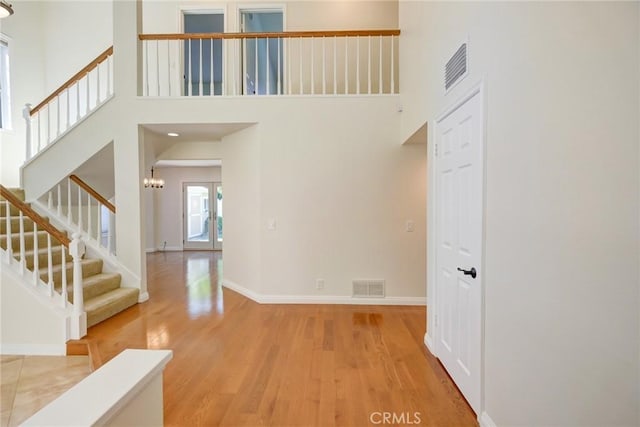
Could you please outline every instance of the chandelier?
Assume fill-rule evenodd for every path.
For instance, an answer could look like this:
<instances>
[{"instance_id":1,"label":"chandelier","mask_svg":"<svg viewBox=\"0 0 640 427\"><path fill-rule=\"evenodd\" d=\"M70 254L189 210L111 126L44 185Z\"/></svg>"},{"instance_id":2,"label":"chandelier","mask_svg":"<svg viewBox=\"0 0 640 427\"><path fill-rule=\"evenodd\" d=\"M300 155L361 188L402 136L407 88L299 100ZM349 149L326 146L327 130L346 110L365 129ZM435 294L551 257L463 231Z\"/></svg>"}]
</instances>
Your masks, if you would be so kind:
<instances>
[{"instance_id":1,"label":"chandelier","mask_svg":"<svg viewBox=\"0 0 640 427\"><path fill-rule=\"evenodd\" d=\"M147 188L160 188L160 189L164 187L164 180L154 178L154 169L152 166L151 171L151 177L150 179L146 178L143 180L144 187Z\"/></svg>"}]
</instances>

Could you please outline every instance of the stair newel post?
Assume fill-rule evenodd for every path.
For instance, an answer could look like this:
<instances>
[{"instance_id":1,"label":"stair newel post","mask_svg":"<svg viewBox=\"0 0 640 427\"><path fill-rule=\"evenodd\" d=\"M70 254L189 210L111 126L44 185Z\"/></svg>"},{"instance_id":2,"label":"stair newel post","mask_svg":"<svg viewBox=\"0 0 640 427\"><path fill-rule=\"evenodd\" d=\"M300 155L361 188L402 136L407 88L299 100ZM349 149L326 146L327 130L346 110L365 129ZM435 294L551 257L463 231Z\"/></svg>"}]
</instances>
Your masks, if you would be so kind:
<instances>
[{"instance_id":1,"label":"stair newel post","mask_svg":"<svg viewBox=\"0 0 640 427\"><path fill-rule=\"evenodd\" d=\"M73 336L74 339L79 339L86 335L87 323L86 314L84 310L82 266L81 261L85 253L85 245L81 238L81 234L78 232L74 232L69 247L69 251L73 259L73 317L77 322L74 326L73 334L78 336ZM76 325L78 329L75 331Z\"/></svg>"},{"instance_id":2,"label":"stair newel post","mask_svg":"<svg viewBox=\"0 0 640 427\"><path fill-rule=\"evenodd\" d=\"M32 129L31 122L31 104L27 103L23 109L23 117L26 123L26 145L25 143L26 151L26 155L25 160L30 160L32 151L31 146L31 127Z\"/></svg>"},{"instance_id":3,"label":"stair newel post","mask_svg":"<svg viewBox=\"0 0 640 427\"><path fill-rule=\"evenodd\" d=\"M11 205L8 199L5 203L6 210L5 211L6 228L7 240L7 263L11 263L13 256L13 247L11 224Z\"/></svg>"}]
</instances>

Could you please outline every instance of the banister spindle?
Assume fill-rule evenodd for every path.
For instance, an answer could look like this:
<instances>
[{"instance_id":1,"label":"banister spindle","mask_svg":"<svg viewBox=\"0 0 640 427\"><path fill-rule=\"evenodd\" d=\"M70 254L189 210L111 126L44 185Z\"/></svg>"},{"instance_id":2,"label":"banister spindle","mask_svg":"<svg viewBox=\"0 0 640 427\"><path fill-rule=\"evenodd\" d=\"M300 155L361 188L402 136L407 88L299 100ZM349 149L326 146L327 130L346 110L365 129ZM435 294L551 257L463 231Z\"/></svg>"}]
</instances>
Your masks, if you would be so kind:
<instances>
[{"instance_id":1,"label":"banister spindle","mask_svg":"<svg viewBox=\"0 0 640 427\"><path fill-rule=\"evenodd\" d=\"M91 206L91 196L88 192L87 195L87 233L90 238L91 236L92 227Z\"/></svg>"},{"instance_id":2,"label":"banister spindle","mask_svg":"<svg viewBox=\"0 0 640 427\"><path fill-rule=\"evenodd\" d=\"M149 86L150 86L149 79L149 48L150 42L145 40L143 44L144 48L145 60L144 68L145 82L145 91L146 91L145 95L148 96L150 95Z\"/></svg>"},{"instance_id":3,"label":"banister spindle","mask_svg":"<svg viewBox=\"0 0 640 427\"><path fill-rule=\"evenodd\" d=\"M299 94L302 95L303 93L303 64L302 45L303 39L301 36L299 39Z\"/></svg>"},{"instance_id":4,"label":"banister spindle","mask_svg":"<svg viewBox=\"0 0 640 427\"><path fill-rule=\"evenodd\" d=\"M49 144L51 140L51 116L50 118L51 105L47 103L46 107L47 115L47 137L45 146Z\"/></svg>"},{"instance_id":5,"label":"banister spindle","mask_svg":"<svg viewBox=\"0 0 640 427\"><path fill-rule=\"evenodd\" d=\"M41 133L42 135L41 126L41 119L42 115L40 109L37 113L37 136L36 153L38 153L41 149Z\"/></svg>"},{"instance_id":6,"label":"banister spindle","mask_svg":"<svg viewBox=\"0 0 640 427\"><path fill-rule=\"evenodd\" d=\"M371 74L371 36L368 36L368 50L367 48L368 56L368 61L367 70L368 74L367 79L368 84L367 93L371 95L371 79L372 81Z\"/></svg>"},{"instance_id":7,"label":"banister spindle","mask_svg":"<svg viewBox=\"0 0 640 427\"><path fill-rule=\"evenodd\" d=\"M107 82L107 96L111 96L111 55L109 55L106 60L107 64L107 78L106 76Z\"/></svg>"},{"instance_id":8,"label":"banister spindle","mask_svg":"<svg viewBox=\"0 0 640 427\"><path fill-rule=\"evenodd\" d=\"M333 94L336 95L337 93L337 38L335 35L333 38Z\"/></svg>"},{"instance_id":9,"label":"banister spindle","mask_svg":"<svg viewBox=\"0 0 640 427\"><path fill-rule=\"evenodd\" d=\"M62 304L61 302L62 307L66 307L68 302L68 282L67 277L66 254L66 247L63 245L61 245L61 288Z\"/></svg>"},{"instance_id":10,"label":"banister spindle","mask_svg":"<svg viewBox=\"0 0 640 427\"><path fill-rule=\"evenodd\" d=\"M277 38L277 82L276 86L277 93L278 95L282 95L282 91L281 82L282 78L281 71L281 38Z\"/></svg>"},{"instance_id":11,"label":"banister spindle","mask_svg":"<svg viewBox=\"0 0 640 427\"><path fill-rule=\"evenodd\" d=\"M53 296L54 288L53 271L52 248L51 238L51 234L47 233L47 268L48 278L47 282L49 295L51 297Z\"/></svg>"},{"instance_id":12,"label":"banister spindle","mask_svg":"<svg viewBox=\"0 0 640 427\"><path fill-rule=\"evenodd\" d=\"M109 213L109 221L107 229L107 251L110 255L111 254L112 232L111 228L112 223L111 218L111 213Z\"/></svg>"},{"instance_id":13,"label":"banister spindle","mask_svg":"<svg viewBox=\"0 0 640 427\"><path fill-rule=\"evenodd\" d=\"M241 41L242 47L242 56L243 54L242 63L242 95L248 95L247 82L247 54L247 39L243 38Z\"/></svg>"},{"instance_id":14,"label":"banister spindle","mask_svg":"<svg viewBox=\"0 0 640 427\"><path fill-rule=\"evenodd\" d=\"M20 259L20 263L21 273L24 274L26 267L26 256L24 228L24 214L20 209L19 216L19 243Z\"/></svg>"},{"instance_id":15,"label":"banister spindle","mask_svg":"<svg viewBox=\"0 0 640 427\"><path fill-rule=\"evenodd\" d=\"M326 38L322 35L322 95L326 94L326 49L325 42Z\"/></svg>"},{"instance_id":16,"label":"banister spindle","mask_svg":"<svg viewBox=\"0 0 640 427\"><path fill-rule=\"evenodd\" d=\"M394 94L395 92L395 83L394 72L395 66L394 45L394 37L392 34L391 39L391 54L390 58L391 68L391 78L390 76L391 92L389 93Z\"/></svg>"},{"instance_id":17,"label":"banister spindle","mask_svg":"<svg viewBox=\"0 0 640 427\"><path fill-rule=\"evenodd\" d=\"M171 96L171 47L170 49L171 44L171 40L167 40L167 73L168 92L168 96Z\"/></svg>"},{"instance_id":18,"label":"banister spindle","mask_svg":"<svg viewBox=\"0 0 640 427\"><path fill-rule=\"evenodd\" d=\"M360 94L360 37L356 35L356 94Z\"/></svg>"},{"instance_id":19,"label":"banister spindle","mask_svg":"<svg viewBox=\"0 0 640 427\"><path fill-rule=\"evenodd\" d=\"M267 36L266 41L266 65L265 63L266 69L266 77L265 81L266 85L266 94L269 95L270 93L270 64L269 43L269 39Z\"/></svg>"},{"instance_id":20,"label":"banister spindle","mask_svg":"<svg viewBox=\"0 0 640 427\"><path fill-rule=\"evenodd\" d=\"M209 90L210 92L209 96L213 96L215 95L214 86L214 40L212 37L210 40L210 86ZM221 54L221 58L223 57Z\"/></svg>"},{"instance_id":21,"label":"banister spindle","mask_svg":"<svg viewBox=\"0 0 640 427\"><path fill-rule=\"evenodd\" d=\"M59 93L56 97L56 137L60 135L60 130L61 132L60 126L61 118L60 120L61 115L60 110L60 95Z\"/></svg>"},{"instance_id":22,"label":"banister spindle","mask_svg":"<svg viewBox=\"0 0 640 427\"><path fill-rule=\"evenodd\" d=\"M192 96L192 52L191 48L192 42L192 38L188 39L188 58L189 56L188 65L188 96Z\"/></svg>"},{"instance_id":23,"label":"banister spindle","mask_svg":"<svg viewBox=\"0 0 640 427\"><path fill-rule=\"evenodd\" d=\"M255 65L254 76L255 80L254 85L254 94L259 94L259 81L258 60L258 37L254 38L255 45L254 54L255 52L254 65Z\"/></svg>"},{"instance_id":24,"label":"banister spindle","mask_svg":"<svg viewBox=\"0 0 640 427\"><path fill-rule=\"evenodd\" d=\"M96 97L97 97L96 105L99 105L101 102L101 92L100 77L100 73L101 63L96 65L96 84L97 88L96 93L97 93Z\"/></svg>"},{"instance_id":25,"label":"banister spindle","mask_svg":"<svg viewBox=\"0 0 640 427\"><path fill-rule=\"evenodd\" d=\"M203 39L200 38L199 41L199 75L198 96L202 96L203 94L203 54L202 47Z\"/></svg>"},{"instance_id":26,"label":"banister spindle","mask_svg":"<svg viewBox=\"0 0 640 427\"><path fill-rule=\"evenodd\" d=\"M160 63L159 52L160 49L159 44L159 40L156 40L156 70L157 92L157 96L161 96L160 75L160 66L159 61Z\"/></svg>"},{"instance_id":27,"label":"banister spindle","mask_svg":"<svg viewBox=\"0 0 640 427\"><path fill-rule=\"evenodd\" d=\"M58 184L57 187L57 215L60 219L62 216L62 208L61 189L61 184Z\"/></svg>"},{"instance_id":28,"label":"banister spindle","mask_svg":"<svg viewBox=\"0 0 640 427\"><path fill-rule=\"evenodd\" d=\"M23 109L23 118L25 119L26 131L26 142L25 147L26 151L25 160L29 160L32 155L32 138L31 134L32 130L31 109L31 104L27 103Z\"/></svg>"},{"instance_id":29,"label":"banister spindle","mask_svg":"<svg viewBox=\"0 0 640 427\"><path fill-rule=\"evenodd\" d=\"M91 109L90 106L90 73L86 73L86 106L85 115L89 113Z\"/></svg>"},{"instance_id":30,"label":"banister spindle","mask_svg":"<svg viewBox=\"0 0 640 427\"><path fill-rule=\"evenodd\" d=\"M80 81L79 79L76 83L76 121L77 123L80 119Z\"/></svg>"},{"instance_id":31,"label":"banister spindle","mask_svg":"<svg viewBox=\"0 0 640 427\"><path fill-rule=\"evenodd\" d=\"M5 217L6 223L7 245L7 262L11 264L13 257L13 246L11 220L11 204L7 199L5 202Z\"/></svg>"},{"instance_id":32,"label":"banister spindle","mask_svg":"<svg viewBox=\"0 0 640 427\"><path fill-rule=\"evenodd\" d=\"M240 41L228 41L223 38L222 44L232 44L233 48L233 96L237 95L238 90L237 85L237 76L238 56L238 52L240 48Z\"/></svg>"},{"instance_id":33,"label":"banister spindle","mask_svg":"<svg viewBox=\"0 0 640 427\"><path fill-rule=\"evenodd\" d=\"M291 47L291 39L286 39L285 41L286 45L287 57L287 82L288 89L287 94L290 95L292 94L292 79L291 64L292 60Z\"/></svg>"},{"instance_id":34,"label":"banister spindle","mask_svg":"<svg viewBox=\"0 0 640 427\"><path fill-rule=\"evenodd\" d=\"M345 36L345 69L344 67L345 73L345 88L344 93L345 95L349 93L349 89L348 62L348 50L349 38Z\"/></svg>"},{"instance_id":35,"label":"banister spindle","mask_svg":"<svg viewBox=\"0 0 640 427\"><path fill-rule=\"evenodd\" d=\"M67 216L68 224L72 224L72 219L73 221L72 215L71 194L71 180L67 178Z\"/></svg>"},{"instance_id":36,"label":"banister spindle","mask_svg":"<svg viewBox=\"0 0 640 427\"><path fill-rule=\"evenodd\" d=\"M101 248L102 244L102 205L98 200L97 205L97 213L98 211L97 220L97 226L96 239L98 242L98 244Z\"/></svg>"},{"instance_id":37,"label":"banister spindle","mask_svg":"<svg viewBox=\"0 0 640 427\"><path fill-rule=\"evenodd\" d=\"M78 229L81 233L83 226L82 203L82 190L81 186L78 185L78 221L77 226L78 224Z\"/></svg>"},{"instance_id":38,"label":"banister spindle","mask_svg":"<svg viewBox=\"0 0 640 427\"><path fill-rule=\"evenodd\" d=\"M311 94L315 94L315 75L314 77L315 69L315 38L311 36L310 40L311 44L311 59L310 63L311 73Z\"/></svg>"},{"instance_id":39,"label":"banister spindle","mask_svg":"<svg viewBox=\"0 0 640 427\"><path fill-rule=\"evenodd\" d=\"M39 279L39 254L38 235L38 231L37 224L34 220L33 231L33 282L34 286L37 286Z\"/></svg>"},{"instance_id":40,"label":"banister spindle","mask_svg":"<svg viewBox=\"0 0 640 427\"><path fill-rule=\"evenodd\" d=\"M378 87L378 93L381 94L383 93L383 77L382 79L383 69L382 63L383 51L382 47L383 45L383 38L381 34L379 37L379 68L378 72L379 76Z\"/></svg>"}]
</instances>

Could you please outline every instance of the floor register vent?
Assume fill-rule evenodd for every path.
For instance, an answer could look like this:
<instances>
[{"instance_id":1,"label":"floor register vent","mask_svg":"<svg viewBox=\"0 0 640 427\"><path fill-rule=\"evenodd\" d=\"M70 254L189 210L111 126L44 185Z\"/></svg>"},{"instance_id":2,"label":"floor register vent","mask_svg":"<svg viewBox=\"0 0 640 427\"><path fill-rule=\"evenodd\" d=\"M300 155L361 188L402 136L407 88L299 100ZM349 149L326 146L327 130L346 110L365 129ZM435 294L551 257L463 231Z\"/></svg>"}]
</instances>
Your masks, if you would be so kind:
<instances>
[{"instance_id":1,"label":"floor register vent","mask_svg":"<svg viewBox=\"0 0 640 427\"><path fill-rule=\"evenodd\" d=\"M385 298L385 280L353 280L353 298Z\"/></svg>"}]
</instances>

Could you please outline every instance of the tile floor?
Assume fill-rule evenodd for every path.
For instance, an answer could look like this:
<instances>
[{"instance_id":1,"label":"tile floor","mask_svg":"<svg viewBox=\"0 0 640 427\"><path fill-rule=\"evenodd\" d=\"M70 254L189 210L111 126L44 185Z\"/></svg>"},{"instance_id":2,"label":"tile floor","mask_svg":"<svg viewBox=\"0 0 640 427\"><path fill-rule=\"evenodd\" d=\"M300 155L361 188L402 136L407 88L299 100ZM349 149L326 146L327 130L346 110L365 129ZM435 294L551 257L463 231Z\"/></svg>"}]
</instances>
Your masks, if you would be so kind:
<instances>
[{"instance_id":1,"label":"tile floor","mask_svg":"<svg viewBox=\"0 0 640 427\"><path fill-rule=\"evenodd\" d=\"M89 356L16 356L2 355L0 361L1 397L0 407L1 413L0 427L17 426L43 407L90 374Z\"/></svg>"}]
</instances>

